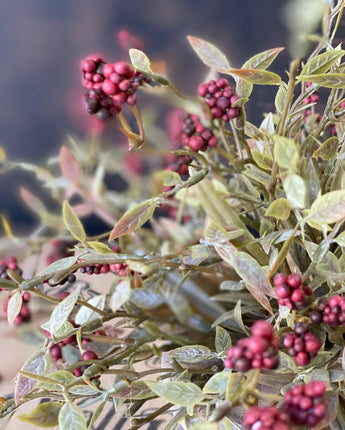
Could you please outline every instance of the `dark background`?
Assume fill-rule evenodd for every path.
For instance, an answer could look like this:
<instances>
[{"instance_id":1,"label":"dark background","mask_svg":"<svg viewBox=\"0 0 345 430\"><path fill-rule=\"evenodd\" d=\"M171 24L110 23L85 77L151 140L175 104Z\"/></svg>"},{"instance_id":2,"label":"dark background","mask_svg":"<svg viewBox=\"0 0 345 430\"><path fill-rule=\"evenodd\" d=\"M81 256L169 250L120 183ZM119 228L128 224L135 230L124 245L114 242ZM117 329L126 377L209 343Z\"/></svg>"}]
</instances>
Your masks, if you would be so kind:
<instances>
[{"instance_id":1,"label":"dark background","mask_svg":"<svg viewBox=\"0 0 345 430\"><path fill-rule=\"evenodd\" d=\"M207 70L190 47L185 36L189 34L211 41L225 53L234 67L239 67L251 56L266 49L286 45L287 32L281 17L281 7L283 3L276 0L260 0L260 2L231 0L175 0L171 1L143 0L131 1L109 0L61 0L57 1L39 0L12 0L0 3L0 144L5 150L9 159L39 163L56 153L68 133L84 135L89 119L86 113L82 112L80 64L81 59L91 53L101 53L110 62L129 59L127 53L119 47L116 35L119 30L126 29L141 38L145 44L144 50L152 60L164 60L167 66L168 76L176 86L189 95L194 95L198 85L205 77ZM33 221L32 216L20 201L17 190L20 182L24 181L28 187L32 181L31 176L17 171L0 175L0 213L5 213L19 230ZM272 93L266 92L266 87L256 87L255 103L247 106L252 123L263 120L262 113L269 110L273 102ZM279 56L271 70L281 73L287 68L289 58L286 52ZM79 114L74 113L80 108Z\"/></svg>"}]
</instances>

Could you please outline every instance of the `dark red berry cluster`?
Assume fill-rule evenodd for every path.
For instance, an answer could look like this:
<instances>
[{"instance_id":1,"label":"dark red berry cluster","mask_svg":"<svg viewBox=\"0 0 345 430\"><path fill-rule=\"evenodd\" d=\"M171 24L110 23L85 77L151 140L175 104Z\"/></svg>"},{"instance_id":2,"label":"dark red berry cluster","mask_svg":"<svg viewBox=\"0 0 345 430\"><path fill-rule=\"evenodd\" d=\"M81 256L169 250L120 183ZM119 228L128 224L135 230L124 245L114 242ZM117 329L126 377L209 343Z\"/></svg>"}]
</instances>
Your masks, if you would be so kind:
<instances>
[{"instance_id":1,"label":"dark red berry cluster","mask_svg":"<svg viewBox=\"0 0 345 430\"><path fill-rule=\"evenodd\" d=\"M231 119L238 117L240 113L240 108L237 106L235 104L239 98L233 91L228 82L225 78L221 78L216 81L212 80L208 83L204 83L199 85L198 90L198 94L203 98L210 108L213 117L218 119L222 119L227 122Z\"/></svg>"},{"instance_id":2,"label":"dark red berry cluster","mask_svg":"<svg viewBox=\"0 0 345 430\"><path fill-rule=\"evenodd\" d=\"M307 384L297 385L287 391L284 396L283 411L288 415L291 422L296 425L301 426L306 426L311 429L315 426L325 417L327 409L327 403L324 396L326 389L325 383L321 381L313 381Z\"/></svg>"},{"instance_id":3,"label":"dark red berry cluster","mask_svg":"<svg viewBox=\"0 0 345 430\"><path fill-rule=\"evenodd\" d=\"M30 299L30 293L26 291L23 295L22 299L23 299L22 305L19 313L15 318L13 322L14 325L20 325L20 324L25 322L29 322L31 318L31 315L30 310L28 306L28 303ZM4 305L4 311L3 313L5 318L7 319L8 313L7 314L8 306L9 302L11 298L11 296L9 296L6 301Z\"/></svg>"},{"instance_id":4,"label":"dark red berry cluster","mask_svg":"<svg viewBox=\"0 0 345 430\"><path fill-rule=\"evenodd\" d=\"M338 295L334 295L328 299L324 298L320 299L317 306L317 310L311 313L310 316L311 321L317 323L323 322L327 324L332 327L336 327L340 325L345 325L345 297Z\"/></svg>"},{"instance_id":5,"label":"dark red berry cluster","mask_svg":"<svg viewBox=\"0 0 345 430\"><path fill-rule=\"evenodd\" d=\"M174 148L179 148L186 144L193 151L204 151L209 147L215 147L218 143L218 138L213 133L212 129L205 127L201 121L199 116L195 114L191 114L187 113L181 109L176 109L168 113L166 124L167 131Z\"/></svg>"},{"instance_id":6,"label":"dark red berry cluster","mask_svg":"<svg viewBox=\"0 0 345 430\"><path fill-rule=\"evenodd\" d=\"M95 352L91 350L88 350L83 352L82 356L80 361L95 360L98 358L96 353ZM73 370L73 374L77 377L78 377L82 376L84 372L89 366L81 365Z\"/></svg>"},{"instance_id":7,"label":"dark red berry cluster","mask_svg":"<svg viewBox=\"0 0 345 430\"><path fill-rule=\"evenodd\" d=\"M245 372L253 368L274 369L279 365L278 354L278 347L279 339L274 335L272 325L263 320L259 320L252 326L252 336L248 338L244 338L239 340L236 346L230 347L227 352L227 358L224 362L225 368L232 368L238 371Z\"/></svg>"},{"instance_id":8,"label":"dark red berry cluster","mask_svg":"<svg viewBox=\"0 0 345 430\"><path fill-rule=\"evenodd\" d=\"M289 307L291 309L299 309L304 307L309 304L308 296L312 295L312 291L309 287L303 286L301 276L297 274L293 274L287 275L283 273L278 273L274 278L274 282L276 294L278 298L278 302L280 305Z\"/></svg>"},{"instance_id":9,"label":"dark red berry cluster","mask_svg":"<svg viewBox=\"0 0 345 430\"><path fill-rule=\"evenodd\" d=\"M309 331L309 326L304 322L299 322L295 324L294 333L289 333L285 335L283 342L284 346L288 348L287 352L290 356L294 358L295 363L300 366L305 366L309 364L312 358L316 356L321 347L321 341L314 335Z\"/></svg>"},{"instance_id":10,"label":"dark red berry cluster","mask_svg":"<svg viewBox=\"0 0 345 430\"><path fill-rule=\"evenodd\" d=\"M97 114L101 119L105 119L110 116L114 116L121 111L122 104L126 104L132 106L136 104L136 92L139 86L152 81L149 77L139 72L136 72L130 64L122 61L114 63L106 63L100 56L94 55L82 61L83 85L88 91L85 97L85 102L87 110L90 114Z\"/></svg>"},{"instance_id":11,"label":"dark red berry cluster","mask_svg":"<svg viewBox=\"0 0 345 430\"><path fill-rule=\"evenodd\" d=\"M288 430L290 429L288 416L284 413L272 406L267 406L263 407L253 406L247 411L242 424L242 430Z\"/></svg>"},{"instance_id":12,"label":"dark red berry cluster","mask_svg":"<svg viewBox=\"0 0 345 430\"><path fill-rule=\"evenodd\" d=\"M10 257L9 259L5 260L0 260L0 278L2 279L6 279L10 280L11 279L7 272L8 269L14 272L19 275L22 275L22 271L18 266L17 258L15 257Z\"/></svg>"},{"instance_id":13,"label":"dark red berry cluster","mask_svg":"<svg viewBox=\"0 0 345 430\"><path fill-rule=\"evenodd\" d=\"M189 174L189 165L192 161L192 158L187 155L181 155L169 154L167 158L167 170L173 171L178 173L179 174L184 176L188 176Z\"/></svg>"}]
</instances>

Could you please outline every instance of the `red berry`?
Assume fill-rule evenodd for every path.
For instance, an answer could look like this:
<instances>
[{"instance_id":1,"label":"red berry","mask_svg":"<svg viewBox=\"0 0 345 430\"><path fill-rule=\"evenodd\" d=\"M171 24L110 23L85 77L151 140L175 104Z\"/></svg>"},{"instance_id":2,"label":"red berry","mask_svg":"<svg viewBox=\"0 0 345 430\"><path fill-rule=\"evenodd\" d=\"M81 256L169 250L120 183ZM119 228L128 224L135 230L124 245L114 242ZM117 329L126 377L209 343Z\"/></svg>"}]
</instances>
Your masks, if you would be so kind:
<instances>
[{"instance_id":1,"label":"red berry","mask_svg":"<svg viewBox=\"0 0 345 430\"><path fill-rule=\"evenodd\" d=\"M286 282L293 288L298 288L301 284L301 276L297 274L290 274L289 276L288 274L287 280Z\"/></svg>"},{"instance_id":2,"label":"red berry","mask_svg":"<svg viewBox=\"0 0 345 430\"><path fill-rule=\"evenodd\" d=\"M82 359L83 361L88 360L94 360L98 358L96 353L94 351L88 350L89 351L85 351L82 355Z\"/></svg>"},{"instance_id":3,"label":"red berry","mask_svg":"<svg viewBox=\"0 0 345 430\"><path fill-rule=\"evenodd\" d=\"M252 327L252 332L253 336L256 336L261 337L265 339L271 339L273 335L273 328L271 324L264 320L258 320Z\"/></svg>"}]
</instances>

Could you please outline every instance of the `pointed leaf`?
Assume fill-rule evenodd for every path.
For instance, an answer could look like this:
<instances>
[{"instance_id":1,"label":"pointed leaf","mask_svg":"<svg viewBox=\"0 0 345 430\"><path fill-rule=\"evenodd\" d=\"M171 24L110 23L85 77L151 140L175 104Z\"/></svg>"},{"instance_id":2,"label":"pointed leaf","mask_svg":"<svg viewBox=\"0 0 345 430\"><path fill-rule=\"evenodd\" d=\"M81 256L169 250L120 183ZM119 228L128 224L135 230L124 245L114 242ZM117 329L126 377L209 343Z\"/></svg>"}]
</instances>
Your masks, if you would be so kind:
<instances>
[{"instance_id":1,"label":"pointed leaf","mask_svg":"<svg viewBox=\"0 0 345 430\"><path fill-rule=\"evenodd\" d=\"M280 85L275 97L275 105L277 112L281 113L284 111L284 107L286 106L287 97L287 93L286 88L282 85Z\"/></svg>"},{"instance_id":2,"label":"pointed leaf","mask_svg":"<svg viewBox=\"0 0 345 430\"><path fill-rule=\"evenodd\" d=\"M295 170L297 163L299 159L299 151L297 146L293 140L280 136L274 136L274 155L275 159L280 167L288 169Z\"/></svg>"},{"instance_id":3,"label":"pointed leaf","mask_svg":"<svg viewBox=\"0 0 345 430\"><path fill-rule=\"evenodd\" d=\"M59 303L55 308L52 313L49 322L48 320L48 325L49 329L48 330L53 337L63 325L67 320L74 307L75 304L80 294L80 285L68 296Z\"/></svg>"},{"instance_id":4,"label":"pointed leaf","mask_svg":"<svg viewBox=\"0 0 345 430\"><path fill-rule=\"evenodd\" d=\"M243 80L252 84L263 85L278 85L282 82L280 76L274 73L269 71L251 68L246 69L232 69L224 70L223 73L233 75Z\"/></svg>"},{"instance_id":5,"label":"pointed leaf","mask_svg":"<svg viewBox=\"0 0 345 430\"><path fill-rule=\"evenodd\" d=\"M7 318L8 322L12 325L13 324L15 319L18 315L20 312L22 305L23 301L22 296L20 291L16 291L11 297L8 303L7 312Z\"/></svg>"},{"instance_id":6,"label":"pointed leaf","mask_svg":"<svg viewBox=\"0 0 345 430\"><path fill-rule=\"evenodd\" d=\"M74 237L76 239L82 242L85 242L86 236L83 226L78 217L75 213L72 208L69 204L67 200L65 200L63 206L63 218L65 225L70 232Z\"/></svg>"},{"instance_id":7,"label":"pointed leaf","mask_svg":"<svg viewBox=\"0 0 345 430\"><path fill-rule=\"evenodd\" d=\"M337 191L332 191L319 197L311 206L309 214L305 220L308 224L317 229L322 230L322 224L332 224L345 218L345 190L335 190Z\"/></svg>"},{"instance_id":8,"label":"pointed leaf","mask_svg":"<svg viewBox=\"0 0 345 430\"><path fill-rule=\"evenodd\" d=\"M101 254L114 254L114 251L110 249L107 245L101 242L95 241L87 241L88 245L90 246L96 251Z\"/></svg>"},{"instance_id":9,"label":"pointed leaf","mask_svg":"<svg viewBox=\"0 0 345 430\"><path fill-rule=\"evenodd\" d=\"M223 372L219 372L212 376L203 387L203 392L206 394L218 394L222 396L225 394L226 388L232 371L226 370L221 371Z\"/></svg>"},{"instance_id":10,"label":"pointed leaf","mask_svg":"<svg viewBox=\"0 0 345 430\"><path fill-rule=\"evenodd\" d=\"M340 58L345 54L345 50L331 50L333 51L328 51L318 55L307 62L303 68L300 75L309 75L322 74L328 71L337 61Z\"/></svg>"},{"instance_id":11,"label":"pointed leaf","mask_svg":"<svg viewBox=\"0 0 345 430\"><path fill-rule=\"evenodd\" d=\"M76 377L73 374L73 373L66 370L61 370L51 373L46 377L47 381L44 380L40 382L38 382L37 386L42 389L47 390L54 390L56 391L58 385L65 387L67 387L76 381ZM53 382L56 381L55 383Z\"/></svg>"},{"instance_id":12,"label":"pointed leaf","mask_svg":"<svg viewBox=\"0 0 345 430\"><path fill-rule=\"evenodd\" d=\"M40 275L43 276L53 274L56 272L65 271L66 271L74 266L73 265L78 261L78 256L69 256L71 257L66 257L58 260L54 262L47 267L42 271Z\"/></svg>"},{"instance_id":13,"label":"pointed leaf","mask_svg":"<svg viewBox=\"0 0 345 430\"><path fill-rule=\"evenodd\" d=\"M45 374L49 364L47 360L47 356L48 352L40 351L34 354L33 356L28 359L21 369L22 370L41 375ZM14 396L15 402L17 404L29 393L32 391L36 383L36 381L25 376L19 374L16 380Z\"/></svg>"},{"instance_id":14,"label":"pointed leaf","mask_svg":"<svg viewBox=\"0 0 345 430\"><path fill-rule=\"evenodd\" d=\"M134 231L141 227L144 223L148 221L153 214L156 207L156 202L152 200L149 200L142 203L127 211L120 219L115 225L112 230L109 237L109 242L121 236L130 234Z\"/></svg>"},{"instance_id":15,"label":"pointed leaf","mask_svg":"<svg viewBox=\"0 0 345 430\"><path fill-rule=\"evenodd\" d=\"M176 405L188 407L192 407L202 401L204 397L204 395L199 387L193 383L180 381L168 382L163 382L145 381L148 387L157 395L163 399L167 401Z\"/></svg>"},{"instance_id":16,"label":"pointed leaf","mask_svg":"<svg viewBox=\"0 0 345 430\"><path fill-rule=\"evenodd\" d=\"M125 280L122 280L116 285L115 290L112 294L110 298L109 305L112 311L115 312L124 304L130 299L131 295L131 284L130 280L123 279Z\"/></svg>"},{"instance_id":17,"label":"pointed leaf","mask_svg":"<svg viewBox=\"0 0 345 430\"><path fill-rule=\"evenodd\" d=\"M62 407L59 414L58 418L59 430L86 430L87 426L86 423L86 419L81 408L72 402L68 401Z\"/></svg>"},{"instance_id":18,"label":"pointed leaf","mask_svg":"<svg viewBox=\"0 0 345 430\"><path fill-rule=\"evenodd\" d=\"M284 48L282 47L277 47L279 48L275 48L264 51L252 57L243 64L242 69L260 69L262 70L267 68L274 60L277 56Z\"/></svg>"},{"instance_id":19,"label":"pointed leaf","mask_svg":"<svg viewBox=\"0 0 345 430\"><path fill-rule=\"evenodd\" d=\"M25 204L29 207L32 211L41 216L43 214L47 212L46 208L42 201L28 190L24 187L20 186L20 195Z\"/></svg>"},{"instance_id":20,"label":"pointed leaf","mask_svg":"<svg viewBox=\"0 0 345 430\"><path fill-rule=\"evenodd\" d=\"M177 348L169 353L172 357L179 361L187 363L196 363L206 359L213 358L216 356L212 353L210 349L202 345L188 345L183 347Z\"/></svg>"},{"instance_id":21,"label":"pointed leaf","mask_svg":"<svg viewBox=\"0 0 345 430\"><path fill-rule=\"evenodd\" d=\"M327 161L333 158L337 153L339 146L339 138L334 136L329 138L317 149L316 149L312 155L313 158L317 158L319 157Z\"/></svg>"},{"instance_id":22,"label":"pointed leaf","mask_svg":"<svg viewBox=\"0 0 345 430\"><path fill-rule=\"evenodd\" d=\"M232 343L231 338L227 330L220 326L217 326L216 328L215 347L218 354L224 352L225 352L231 347Z\"/></svg>"},{"instance_id":23,"label":"pointed leaf","mask_svg":"<svg viewBox=\"0 0 345 430\"><path fill-rule=\"evenodd\" d=\"M305 203L307 190L306 189L305 182L301 176L295 174L291 174L286 177L283 182L283 187L286 194L286 198L293 208L301 208L301 209L305 208Z\"/></svg>"},{"instance_id":24,"label":"pointed leaf","mask_svg":"<svg viewBox=\"0 0 345 430\"><path fill-rule=\"evenodd\" d=\"M45 402L40 404L33 410L29 413L18 415L18 418L22 421L41 428L49 428L54 427L58 425L58 416L63 403L60 402Z\"/></svg>"},{"instance_id":25,"label":"pointed leaf","mask_svg":"<svg viewBox=\"0 0 345 430\"><path fill-rule=\"evenodd\" d=\"M266 296L267 295L275 297L275 291L266 279L267 273L254 258L248 254L242 251L238 251L233 245L225 245L222 247L216 247L217 252L225 262L229 264L245 282L247 288L256 300L272 314L273 312L270 303Z\"/></svg>"},{"instance_id":26,"label":"pointed leaf","mask_svg":"<svg viewBox=\"0 0 345 430\"><path fill-rule=\"evenodd\" d=\"M81 325L85 324L85 323L94 319L99 318L100 314L85 306L81 306L76 315L74 319L76 324ZM103 310L105 302L105 295L100 294L93 297L86 302L98 309Z\"/></svg>"},{"instance_id":27,"label":"pointed leaf","mask_svg":"<svg viewBox=\"0 0 345 430\"><path fill-rule=\"evenodd\" d=\"M60 150L59 157L59 163L60 167L63 177L73 184L77 184L81 176L82 172L80 165L73 154L66 146L62 146Z\"/></svg>"},{"instance_id":28,"label":"pointed leaf","mask_svg":"<svg viewBox=\"0 0 345 430\"><path fill-rule=\"evenodd\" d=\"M137 49L130 49L129 52L130 59L132 64L134 68L140 71L145 73L152 74L151 66L150 61L146 54L143 52Z\"/></svg>"},{"instance_id":29,"label":"pointed leaf","mask_svg":"<svg viewBox=\"0 0 345 430\"><path fill-rule=\"evenodd\" d=\"M343 73L330 73L326 74L319 74L298 76L299 80L307 82L312 82L315 84L328 88L345 88L345 74Z\"/></svg>"},{"instance_id":30,"label":"pointed leaf","mask_svg":"<svg viewBox=\"0 0 345 430\"><path fill-rule=\"evenodd\" d=\"M192 36L187 36L187 38L192 47L204 64L205 64L209 67L214 69L219 72L223 72L230 69L230 65L225 55L216 47L210 43L202 39Z\"/></svg>"}]
</instances>

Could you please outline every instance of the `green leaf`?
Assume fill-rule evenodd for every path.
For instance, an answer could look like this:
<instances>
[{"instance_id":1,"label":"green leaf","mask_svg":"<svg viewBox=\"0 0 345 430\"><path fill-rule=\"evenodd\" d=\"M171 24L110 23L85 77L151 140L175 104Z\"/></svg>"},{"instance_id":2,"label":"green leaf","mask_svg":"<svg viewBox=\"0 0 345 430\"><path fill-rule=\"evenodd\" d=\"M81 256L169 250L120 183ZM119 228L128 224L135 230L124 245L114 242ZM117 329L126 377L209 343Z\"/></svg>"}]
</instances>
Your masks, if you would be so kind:
<instances>
[{"instance_id":1,"label":"green leaf","mask_svg":"<svg viewBox=\"0 0 345 430\"><path fill-rule=\"evenodd\" d=\"M210 378L204 386L202 391L206 394L218 394L222 397L225 393L226 389L231 373L232 372L228 370L224 370L222 371L217 373Z\"/></svg>"},{"instance_id":2,"label":"green leaf","mask_svg":"<svg viewBox=\"0 0 345 430\"><path fill-rule=\"evenodd\" d=\"M200 387L193 383L180 381L166 382L162 381L158 382L149 381L145 381L148 387L157 395L168 402L176 405L183 406L187 407L189 411L189 415L191 415L194 406L202 401L204 397L204 395Z\"/></svg>"},{"instance_id":3,"label":"green leaf","mask_svg":"<svg viewBox=\"0 0 345 430\"><path fill-rule=\"evenodd\" d=\"M110 298L109 305L112 311L112 312L116 312L119 308L129 300L131 295L131 285L130 280L123 279L116 285L115 289Z\"/></svg>"},{"instance_id":4,"label":"green leaf","mask_svg":"<svg viewBox=\"0 0 345 430\"><path fill-rule=\"evenodd\" d=\"M49 365L47 358L48 351L38 351L25 362L21 369L22 370L39 375L44 375ZM36 383L36 381L25 376L19 374L16 380L14 396L15 402L17 404L29 393L33 390Z\"/></svg>"},{"instance_id":5,"label":"green leaf","mask_svg":"<svg viewBox=\"0 0 345 430\"><path fill-rule=\"evenodd\" d=\"M20 312L22 305L23 301L22 296L20 291L16 291L10 298L7 309L7 319L9 323L9 324L13 324L15 319L18 315Z\"/></svg>"},{"instance_id":6,"label":"green leaf","mask_svg":"<svg viewBox=\"0 0 345 430\"><path fill-rule=\"evenodd\" d=\"M244 99L248 99L251 94L253 90L253 84L250 83L242 79L240 79L237 84L236 87L236 92L240 97Z\"/></svg>"},{"instance_id":7,"label":"green leaf","mask_svg":"<svg viewBox=\"0 0 345 430\"><path fill-rule=\"evenodd\" d=\"M170 352L170 355L178 361L186 363L196 363L206 359L213 358L215 357L215 354L208 348L202 345L190 345L178 348Z\"/></svg>"},{"instance_id":8,"label":"green leaf","mask_svg":"<svg viewBox=\"0 0 345 430\"><path fill-rule=\"evenodd\" d=\"M107 245L101 242L95 241L88 241L87 244L97 252L101 254L114 254L114 251L110 249Z\"/></svg>"},{"instance_id":9,"label":"green leaf","mask_svg":"<svg viewBox=\"0 0 345 430\"><path fill-rule=\"evenodd\" d=\"M343 73L330 73L326 74L318 74L298 76L299 80L309 82L328 88L345 88L345 74Z\"/></svg>"},{"instance_id":10,"label":"green leaf","mask_svg":"<svg viewBox=\"0 0 345 430\"><path fill-rule=\"evenodd\" d=\"M152 216L157 204L154 200L149 200L142 203L127 211L120 219L115 225L112 230L109 237L109 242L119 237L130 234L134 231L141 227Z\"/></svg>"},{"instance_id":11,"label":"green leaf","mask_svg":"<svg viewBox=\"0 0 345 430\"><path fill-rule=\"evenodd\" d=\"M217 326L216 328L215 347L218 354L225 352L231 347L232 343L231 338L227 330L220 326Z\"/></svg>"},{"instance_id":12,"label":"green leaf","mask_svg":"<svg viewBox=\"0 0 345 430\"><path fill-rule=\"evenodd\" d=\"M76 324L81 325L85 324L85 323L94 319L99 318L100 314L85 306L81 306L76 315L74 319ZM105 302L105 295L100 294L93 297L86 302L98 309L103 310Z\"/></svg>"},{"instance_id":13,"label":"green leaf","mask_svg":"<svg viewBox=\"0 0 345 430\"><path fill-rule=\"evenodd\" d=\"M85 417L81 408L72 402L68 401L62 407L59 413L58 419L59 429L62 430L86 430L87 426Z\"/></svg>"},{"instance_id":14,"label":"green leaf","mask_svg":"<svg viewBox=\"0 0 345 430\"><path fill-rule=\"evenodd\" d=\"M285 220L289 218L290 212L292 208L288 201L284 198L279 198L271 203L265 213L265 216L271 216L275 218Z\"/></svg>"},{"instance_id":15,"label":"green leaf","mask_svg":"<svg viewBox=\"0 0 345 430\"><path fill-rule=\"evenodd\" d=\"M47 267L42 271L40 275L43 276L48 275L56 273L54 272L66 271L71 268L78 261L78 257L76 256L69 256L71 257L66 257L58 260L54 262Z\"/></svg>"},{"instance_id":16,"label":"green leaf","mask_svg":"<svg viewBox=\"0 0 345 430\"><path fill-rule=\"evenodd\" d=\"M58 425L58 416L63 403L60 402L45 402L40 404L34 409L29 413L18 415L18 418L22 421L37 427L45 428L49 428L54 427Z\"/></svg>"},{"instance_id":17,"label":"green leaf","mask_svg":"<svg viewBox=\"0 0 345 430\"><path fill-rule=\"evenodd\" d=\"M270 303L266 296L267 295L275 297L275 293L270 283L266 280L267 274L265 270L257 261L257 260L245 252L237 250L233 245L225 245L221 247L216 247L217 252L225 262L229 264L245 282L247 288L256 300L272 314L273 312Z\"/></svg>"},{"instance_id":18,"label":"green leaf","mask_svg":"<svg viewBox=\"0 0 345 430\"><path fill-rule=\"evenodd\" d=\"M6 279L0 279L0 288L6 289L9 290L13 290L18 288L18 285L14 282L10 280Z\"/></svg>"},{"instance_id":19,"label":"green leaf","mask_svg":"<svg viewBox=\"0 0 345 430\"><path fill-rule=\"evenodd\" d=\"M130 49L129 52L130 59L132 64L134 68L140 71L148 74L152 74L151 66L150 61L146 54L143 52L137 49Z\"/></svg>"},{"instance_id":20,"label":"green leaf","mask_svg":"<svg viewBox=\"0 0 345 430\"><path fill-rule=\"evenodd\" d=\"M296 174L290 174L284 179L283 183L283 187L286 194L286 198L293 208L299 208L303 209L305 207L306 193L307 192L306 188L305 183L302 177Z\"/></svg>"},{"instance_id":21,"label":"green leaf","mask_svg":"<svg viewBox=\"0 0 345 430\"><path fill-rule=\"evenodd\" d=\"M78 217L72 208L69 204L67 200L65 200L63 204L63 219L66 227L70 232L73 236L73 237L81 242L85 242L86 236L83 226Z\"/></svg>"},{"instance_id":22,"label":"green leaf","mask_svg":"<svg viewBox=\"0 0 345 430\"><path fill-rule=\"evenodd\" d=\"M46 376L46 378L56 382L57 383L43 381L38 383L37 386L38 387L42 389L52 391L56 391L58 385L65 387L67 387L76 381L76 377L70 372L66 370L58 370L60 371L53 372Z\"/></svg>"},{"instance_id":23,"label":"green leaf","mask_svg":"<svg viewBox=\"0 0 345 430\"><path fill-rule=\"evenodd\" d=\"M345 247L345 232L343 232L337 236L334 240L338 245L343 247L344 245Z\"/></svg>"},{"instance_id":24,"label":"green leaf","mask_svg":"<svg viewBox=\"0 0 345 430\"><path fill-rule=\"evenodd\" d=\"M158 292L152 290L148 288L141 288L132 290L130 299L136 306L142 309L152 309L156 308L165 303L165 299L163 295Z\"/></svg>"},{"instance_id":25,"label":"green leaf","mask_svg":"<svg viewBox=\"0 0 345 430\"><path fill-rule=\"evenodd\" d=\"M255 55L248 60L243 64L242 69L260 69L262 70L267 68L274 60L277 56L284 48L282 47L277 47L279 48L275 48L267 50Z\"/></svg>"},{"instance_id":26,"label":"green leaf","mask_svg":"<svg viewBox=\"0 0 345 430\"><path fill-rule=\"evenodd\" d=\"M272 72L251 68L246 69L229 69L222 72L224 73L232 75L252 84L263 85L278 85L282 82L280 76Z\"/></svg>"},{"instance_id":27,"label":"green leaf","mask_svg":"<svg viewBox=\"0 0 345 430\"><path fill-rule=\"evenodd\" d=\"M216 47L212 44L202 39L192 36L186 36L189 42L196 53L203 63L219 72L223 72L227 71L231 67L225 55Z\"/></svg>"},{"instance_id":28,"label":"green leaf","mask_svg":"<svg viewBox=\"0 0 345 430\"><path fill-rule=\"evenodd\" d=\"M253 154L254 161L255 161L258 166L262 169L271 171L272 167L273 161L271 157L265 154L260 152L256 149L254 149Z\"/></svg>"},{"instance_id":29,"label":"green leaf","mask_svg":"<svg viewBox=\"0 0 345 430\"><path fill-rule=\"evenodd\" d=\"M280 115L284 110L287 100L287 93L286 88L282 85L280 85L275 97L275 106L278 113L279 111Z\"/></svg>"},{"instance_id":30,"label":"green leaf","mask_svg":"<svg viewBox=\"0 0 345 430\"><path fill-rule=\"evenodd\" d=\"M319 230L322 230L324 224L332 224L345 218L345 190L335 190L337 191L332 191L322 196L315 200L311 207L308 216L304 219L309 225Z\"/></svg>"},{"instance_id":31,"label":"green leaf","mask_svg":"<svg viewBox=\"0 0 345 430\"><path fill-rule=\"evenodd\" d=\"M181 178L179 174L173 171L165 170L156 173L155 176L159 180L166 186L174 186L179 183L181 182Z\"/></svg>"},{"instance_id":32,"label":"green leaf","mask_svg":"<svg viewBox=\"0 0 345 430\"><path fill-rule=\"evenodd\" d=\"M345 54L345 50L331 50L333 51L328 51L318 55L307 62L304 66L301 72L300 76L308 75L323 74L327 72L337 61L340 58Z\"/></svg>"},{"instance_id":33,"label":"green leaf","mask_svg":"<svg viewBox=\"0 0 345 430\"><path fill-rule=\"evenodd\" d=\"M280 136L274 136L274 156L280 168L285 168L291 170L295 170L299 159L299 151L297 146L293 140Z\"/></svg>"},{"instance_id":34,"label":"green leaf","mask_svg":"<svg viewBox=\"0 0 345 430\"><path fill-rule=\"evenodd\" d=\"M77 287L73 292L59 303L55 308L52 313L49 321L48 322L48 328L47 329L53 337L63 325L67 320L74 307L77 300L80 294L80 287Z\"/></svg>"},{"instance_id":35,"label":"green leaf","mask_svg":"<svg viewBox=\"0 0 345 430\"><path fill-rule=\"evenodd\" d=\"M316 149L312 155L313 158L317 158L319 157L323 160L329 160L333 158L337 153L339 146L339 138L334 136L329 138L317 149Z\"/></svg>"}]
</instances>

